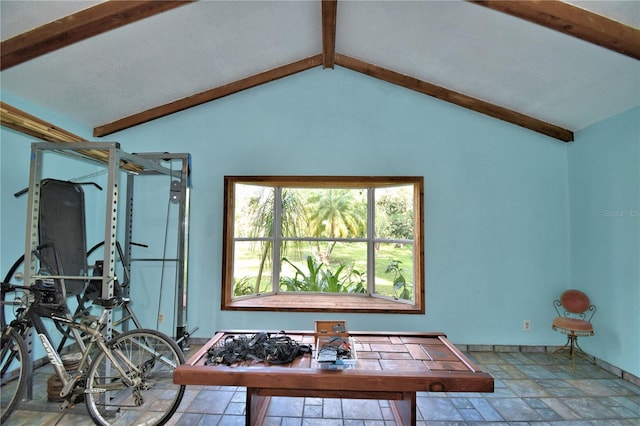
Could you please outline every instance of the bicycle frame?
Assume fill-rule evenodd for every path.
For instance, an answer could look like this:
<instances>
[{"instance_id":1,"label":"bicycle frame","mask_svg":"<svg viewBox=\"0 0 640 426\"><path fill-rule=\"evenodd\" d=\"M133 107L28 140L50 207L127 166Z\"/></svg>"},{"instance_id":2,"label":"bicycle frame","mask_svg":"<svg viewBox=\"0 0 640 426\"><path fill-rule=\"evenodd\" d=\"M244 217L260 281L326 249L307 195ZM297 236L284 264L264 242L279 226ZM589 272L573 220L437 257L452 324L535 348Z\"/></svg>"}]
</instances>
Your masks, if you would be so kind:
<instances>
[{"instance_id":1,"label":"bicycle frame","mask_svg":"<svg viewBox=\"0 0 640 426\"><path fill-rule=\"evenodd\" d=\"M56 289L43 279L30 286L15 285L2 282L2 305L14 305L15 319L2 326L2 343L0 371L2 375L2 402L1 421L6 420L16 408L25 391L32 400L33 357L29 347L36 333L42 344L46 355L62 385L59 395L62 399L61 409L72 408L83 395L90 416L96 424L105 425L136 422L149 425L164 425L176 412L185 392L185 386L173 383L173 372L185 359L180 347L168 336L156 330L140 328L119 332L112 328L112 310L124 305L129 300L118 296L107 299L99 298L93 299L93 306L102 310L100 315L72 315L65 298L61 298ZM76 341L70 345L54 347L49 324L45 327L44 317L52 320L58 331ZM78 365L71 368L63 363L67 351L78 356ZM64 278L51 275L46 277L53 279ZM12 301L6 297L9 293L14 295ZM160 400L164 403L156 404Z\"/></svg>"},{"instance_id":2,"label":"bicycle frame","mask_svg":"<svg viewBox=\"0 0 640 426\"><path fill-rule=\"evenodd\" d=\"M126 357L120 353L120 361L113 355L113 351L120 351L116 348L111 349L107 346L105 337L101 332L106 324L110 308L104 307L100 318L95 322L89 325L83 324L56 313L52 313L48 318L55 322L61 323L71 328L82 355L77 371L73 374L69 373L65 368L60 355L53 345L40 314L33 308L34 304L30 303L25 308L19 308L17 318L13 320L4 332L9 333L11 329L17 329L20 335L27 336L34 328L43 346L48 359L62 383L61 397L65 399L61 407L63 409L74 403L75 398L71 393L77 388L78 382L83 377L84 373L91 362L90 352L96 345L111 362L111 364L119 373L125 386L137 386L141 380L137 374L134 380L130 378L128 372L139 372L138 367L127 361ZM12 286L12 288L24 290L28 292L40 291L23 286ZM80 333L86 333L89 342L85 345ZM124 360L128 364L125 366L120 365ZM98 392L107 392L106 388ZM79 389L83 391L76 394L84 393L85 389Z\"/></svg>"}]
</instances>

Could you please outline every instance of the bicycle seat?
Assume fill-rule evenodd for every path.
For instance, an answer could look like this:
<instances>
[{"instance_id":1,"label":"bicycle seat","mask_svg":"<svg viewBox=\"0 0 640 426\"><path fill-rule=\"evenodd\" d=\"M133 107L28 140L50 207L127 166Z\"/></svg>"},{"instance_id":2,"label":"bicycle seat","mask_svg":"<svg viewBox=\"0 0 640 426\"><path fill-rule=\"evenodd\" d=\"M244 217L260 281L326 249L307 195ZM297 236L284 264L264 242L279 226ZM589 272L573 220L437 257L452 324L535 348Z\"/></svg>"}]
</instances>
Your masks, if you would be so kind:
<instances>
[{"instance_id":1,"label":"bicycle seat","mask_svg":"<svg viewBox=\"0 0 640 426\"><path fill-rule=\"evenodd\" d=\"M106 299L98 298L94 299L93 304L96 305L104 307L106 309L112 309L120 306L127 301L126 299L120 296L115 296L108 299Z\"/></svg>"}]
</instances>

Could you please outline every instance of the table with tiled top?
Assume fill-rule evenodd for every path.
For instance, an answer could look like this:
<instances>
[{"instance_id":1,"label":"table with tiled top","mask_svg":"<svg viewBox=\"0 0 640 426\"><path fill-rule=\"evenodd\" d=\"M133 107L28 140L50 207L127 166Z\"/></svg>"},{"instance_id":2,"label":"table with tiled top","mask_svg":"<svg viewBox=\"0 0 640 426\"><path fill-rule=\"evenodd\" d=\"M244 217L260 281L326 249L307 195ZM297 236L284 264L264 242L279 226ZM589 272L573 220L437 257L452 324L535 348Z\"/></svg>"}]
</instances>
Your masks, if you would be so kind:
<instances>
[{"instance_id":1,"label":"table with tiled top","mask_svg":"<svg viewBox=\"0 0 640 426\"><path fill-rule=\"evenodd\" d=\"M290 363L277 365L253 361L238 362L229 366L206 364L208 350L230 336L254 335L256 331L240 330L229 330L218 332L183 365L174 370L174 383L189 385L241 386L247 388L246 425L260 425L266 413L271 396L365 399L389 400L397 425L413 425L416 421L416 392L493 392L494 380L489 374L480 370L441 333L435 332L349 332L357 353L357 360L353 365L342 370L322 369L315 359L315 351L297 358ZM286 332L292 339L303 344L315 345L313 331Z\"/></svg>"}]
</instances>

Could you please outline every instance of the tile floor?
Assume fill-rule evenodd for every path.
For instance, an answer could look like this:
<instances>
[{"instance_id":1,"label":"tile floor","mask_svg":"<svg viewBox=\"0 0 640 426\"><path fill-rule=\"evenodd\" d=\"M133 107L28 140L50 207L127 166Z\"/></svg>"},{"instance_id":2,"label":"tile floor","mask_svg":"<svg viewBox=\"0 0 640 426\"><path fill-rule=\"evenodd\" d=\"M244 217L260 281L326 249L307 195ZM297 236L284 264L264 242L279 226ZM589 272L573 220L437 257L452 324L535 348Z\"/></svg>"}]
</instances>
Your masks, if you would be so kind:
<instances>
[{"instance_id":1,"label":"tile floor","mask_svg":"<svg viewBox=\"0 0 640 426\"><path fill-rule=\"evenodd\" d=\"M609 372L585 360L578 360L575 372L565 356L545 353L525 352L465 352L480 368L492 374L495 380L495 392L491 394L461 393L417 393L418 425L572 425L640 425L640 387ZM323 399L319 398L272 398L265 426L386 426L395 425L387 401ZM194 386L188 387L180 408L169 424L175 425L244 425L245 393L243 388ZM56 410L59 404L33 401L24 409L16 410L5 426L40 425L93 425L82 404L70 411L62 413ZM35 382L45 382L50 372L41 371ZM46 382L43 387L33 393L46 396Z\"/></svg>"}]
</instances>

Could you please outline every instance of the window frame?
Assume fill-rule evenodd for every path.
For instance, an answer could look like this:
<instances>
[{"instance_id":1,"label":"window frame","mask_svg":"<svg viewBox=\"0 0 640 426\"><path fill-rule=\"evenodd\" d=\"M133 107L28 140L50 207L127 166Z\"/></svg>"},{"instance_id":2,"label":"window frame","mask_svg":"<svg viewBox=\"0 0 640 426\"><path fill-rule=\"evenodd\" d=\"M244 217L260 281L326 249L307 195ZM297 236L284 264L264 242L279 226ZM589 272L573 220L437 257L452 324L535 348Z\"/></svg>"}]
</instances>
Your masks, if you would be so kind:
<instances>
[{"instance_id":1,"label":"window frame","mask_svg":"<svg viewBox=\"0 0 640 426\"><path fill-rule=\"evenodd\" d=\"M421 314L425 312L424 296L425 292L424 265L424 180L422 176L224 176L224 185L222 279L221 310L260 311L334 312L355 313L390 313ZM249 297L233 298L233 288L234 284L233 271L235 203L235 184L309 188L350 188L389 187L405 185L413 185L414 225L414 259L413 272L414 298L413 302L394 300L373 295L353 295L342 293L292 293L282 292L274 294L253 295Z\"/></svg>"}]
</instances>

